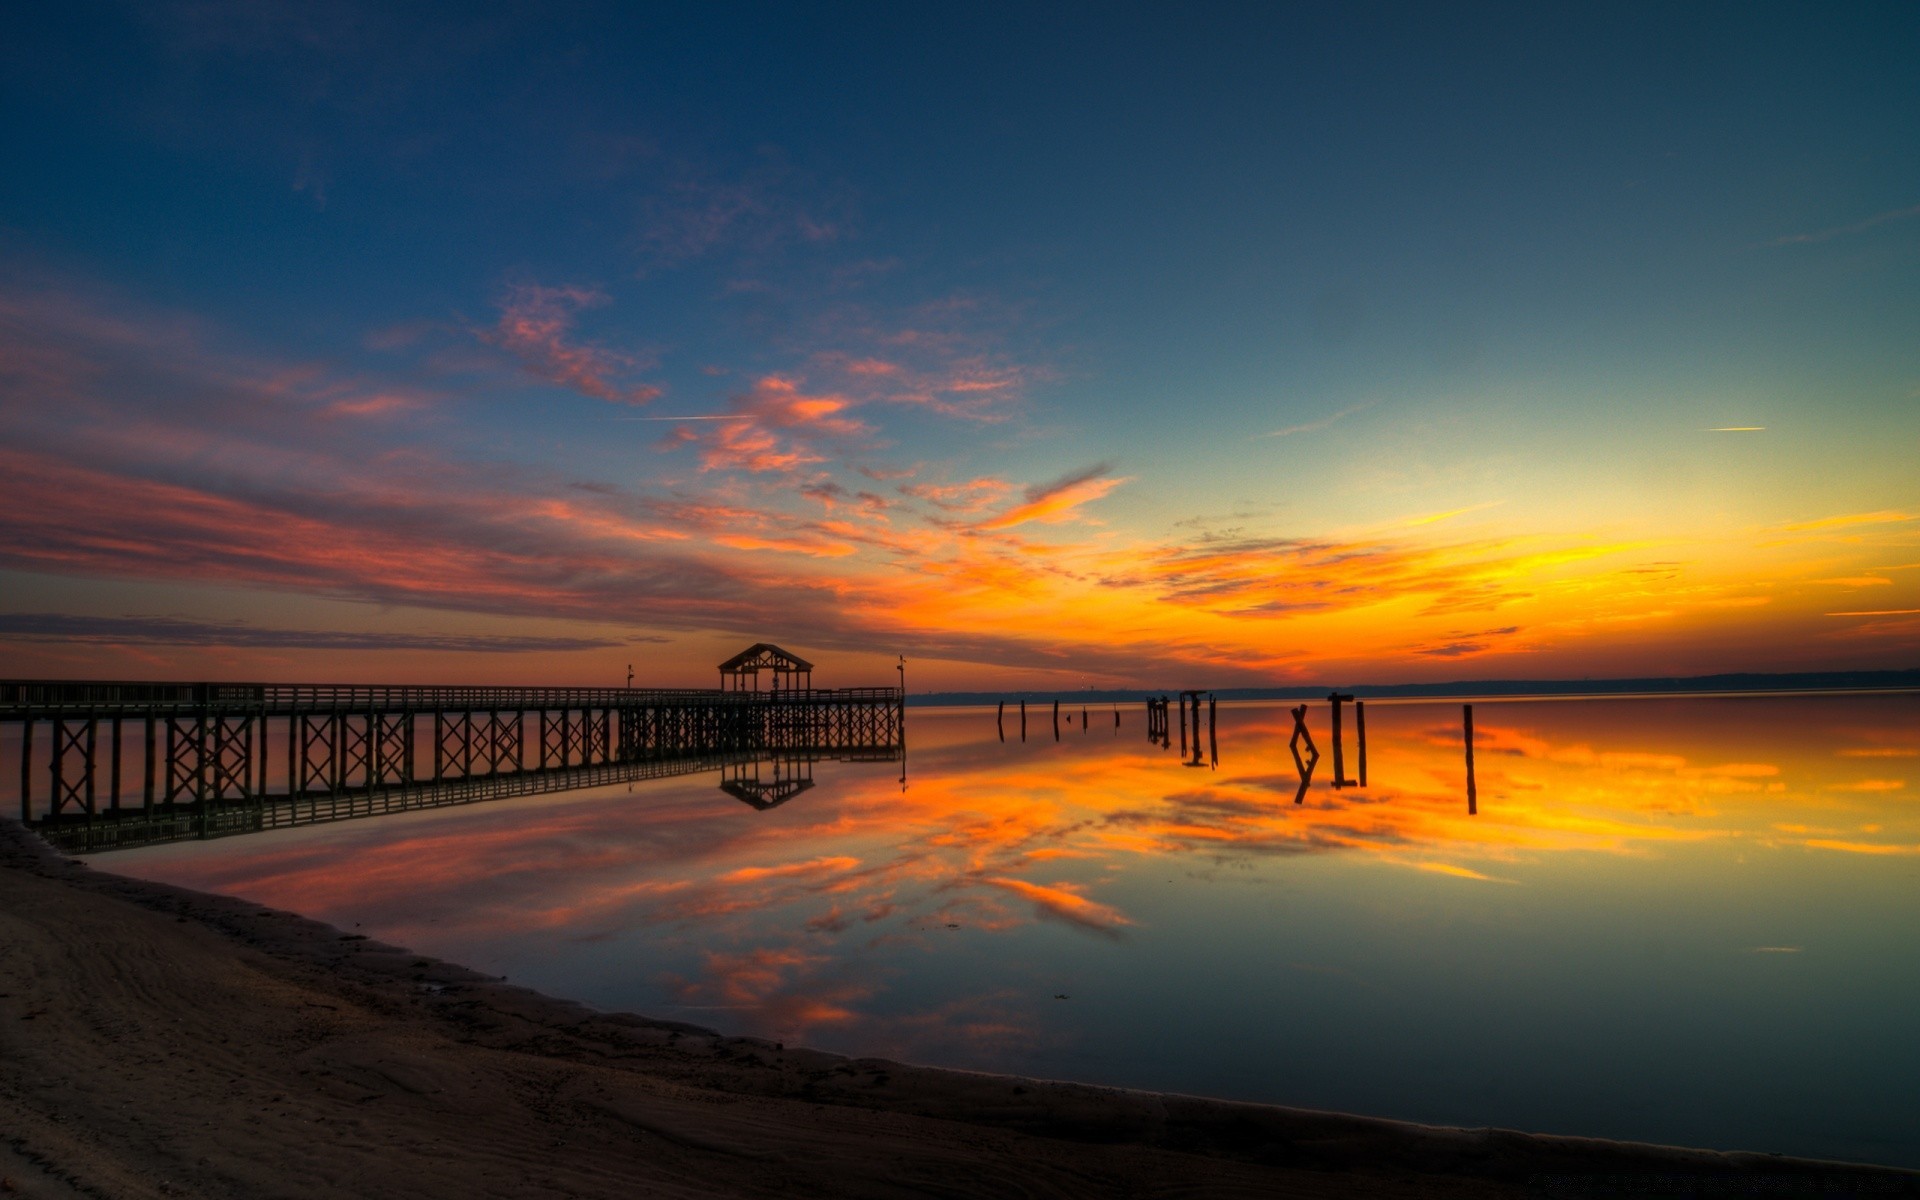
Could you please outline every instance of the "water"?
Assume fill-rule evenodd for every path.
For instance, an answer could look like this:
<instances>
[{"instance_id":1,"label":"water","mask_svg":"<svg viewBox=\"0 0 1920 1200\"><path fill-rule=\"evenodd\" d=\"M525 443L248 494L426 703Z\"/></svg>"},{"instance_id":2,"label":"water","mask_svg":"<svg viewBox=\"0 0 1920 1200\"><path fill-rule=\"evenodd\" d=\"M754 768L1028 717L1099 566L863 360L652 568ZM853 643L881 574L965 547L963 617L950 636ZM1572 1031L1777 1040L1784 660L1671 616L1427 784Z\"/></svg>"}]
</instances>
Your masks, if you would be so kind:
<instances>
[{"instance_id":1,"label":"water","mask_svg":"<svg viewBox=\"0 0 1920 1200\"><path fill-rule=\"evenodd\" d=\"M1486 703L1474 706L1478 812L1468 814L1459 704L1368 704L1369 787L1334 790L1325 703L1308 720L1325 757L1299 805L1286 705L1221 705L1217 767L1147 742L1141 709L1091 708L1090 729L1033 712L1024 744L1010 713L1003 744L991 710L912 710L904 791L899 764L820 763L814 788L757 812L701 776L103 856L99 866L282 906L570 998L853 1054L1408 1118L1920 1166L1920 929L1920 697L1887 695ZM1349 710L1346 771L1356 771Z\"/></svg>"}]
</instances>

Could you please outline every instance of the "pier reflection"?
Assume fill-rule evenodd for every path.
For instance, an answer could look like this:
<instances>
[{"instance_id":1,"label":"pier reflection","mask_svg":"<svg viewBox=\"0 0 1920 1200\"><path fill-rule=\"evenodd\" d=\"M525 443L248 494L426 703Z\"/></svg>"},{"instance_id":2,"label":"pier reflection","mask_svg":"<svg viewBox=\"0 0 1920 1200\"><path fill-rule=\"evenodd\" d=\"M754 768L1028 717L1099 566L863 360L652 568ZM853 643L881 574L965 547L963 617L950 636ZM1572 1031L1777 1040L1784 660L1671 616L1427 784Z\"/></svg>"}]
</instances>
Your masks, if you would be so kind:
<instances>
[{"instance_id":1,"label":"pier reflection","mask_svg":"<svg viewBox=\"0 0 1920 1200\"><path fill-rule=\"evenodd\" d=\"M814 786L813 769L817 757L800 753L784 753L764 756L726 765L722 770L721 790L758 810L772 809Z\"/></svg>"}]
</instances>

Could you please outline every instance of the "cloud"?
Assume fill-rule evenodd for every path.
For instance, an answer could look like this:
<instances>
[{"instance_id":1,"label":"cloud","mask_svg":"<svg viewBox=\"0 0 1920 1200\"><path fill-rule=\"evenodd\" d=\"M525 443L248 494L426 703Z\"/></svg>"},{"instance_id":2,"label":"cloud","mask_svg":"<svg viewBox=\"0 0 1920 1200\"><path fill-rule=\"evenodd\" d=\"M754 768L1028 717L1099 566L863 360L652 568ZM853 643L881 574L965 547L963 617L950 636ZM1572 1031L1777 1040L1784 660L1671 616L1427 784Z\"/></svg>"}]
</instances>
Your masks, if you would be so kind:
<instances>
[{"instance_id":1,"label":"cloud","mask_svg":"<svg viewBox=\"0 0 1920 1200\"><path fill-rule=\"evenodd\" d=\"M643 272L678 267L700 259L721 259L748 270L774 259L777 250L843 241L855 223L853 208L844 190L828 186L788 162L776 151L764 150L757 160L737 170L716 169L684 159L667 164L668 174L642 203L637 241Z\"/></svg>"},{"instance_id":2,"label":"cloud","mask_svg":"<svg viewBox=\"0 0 1920 1200\"><path fill-rule=\"evenodd\" d=\"M1455 517L1498 507L1506 503L1505 499L1417 516L1404 522L1405 526L1414 527L1436 524Z\"/></svg>"},{"instance_id":3,"label":"cloud","mask_svg":"<svg viewBox=\"0 0 1920 1200\"><path fill-rule=\"evenodd\" d=\"M1920 520L1920 515L1898 510L1881 510L1872 512L1840 515L1779 525L1773 528L1782 532L1799 532L1820 531L1866 525L1889 524Z\"/></svg>"},{"instance_id":4,"label":"cloud","mask_svg":"<svg viewBox=\"0 0 1920 1200\"><path fill-rule=\"evenodd\" d=\"M581 480L577 462L530 466L476 439L420 436L446 409L431 398L414 410L381 398L413 396L403 386L319 361L273 359L239 347L203 322L70 290L0 286L0 566L71 577L190 582L461 612L703 633L770 637L827 652L897 645L920 657L1121 684L1203 667L1212 679L1267 683L1343 654L1431 665L1495 647L1536 650L1626 615L1655 631L1661 605L1695 616L1728 593L1694 569L1670 578L1579 565L1628 550L1637 568L1646 546L1591 538L1298 537L1180 530L1182 540L1112 528L1091 534L1068 525L1123 482L1105 462L1030 486L916 459L901 469L869 465L883 435L866 420L879 401L838 381L764 372L729 399L731 420L674 422L671 443L694 452L661 468L612 449L592 470L621 478ZM1908 628L1919 615L1893 607L1857 621L1827 623L1828 638L1873 641L1873 616ZM1794 568L1780 580L1863 576L1866 568L1843 558ZM1472 633L1491 619L1525 634ZM1907 521L1904 510L1838 520ZM637 427L598 423L600 439ZM1256 530L1271 513L1234 518ZM1878 548L1876 561L1911 558Z\"/></svg>"},{"instance_id":5,"label":"cloud","mask_svg":"<svg viewBox=\"0 0 1920 1200\"><path fill-rule=\"evenodd\" d=\"M1426 657L1452 658L1481 654L1497 648L1496 640L1513 636L1520 632L1519 627L1510 626L1455 636L1454 640L1417 647L1414 652Z\"/></svg>"},{"instance_id":6,"label":"cloud","mask_svg":"<svg viewBox=\"0 0 1920 1200\"><path fill-rule=\"evenodd\" d=\"M896 489L900 494L925 501L944 511L958 513L978 513L989 507L1014 489L1014 484L998 479L984 477L950 484L900 484Z\"/></svg>"},{"instance_id":7,"label":"cloud","mask_svg":"<svg viewBox=\"0 0 1920 1200\"><path fill-rule=\"evenodd\" d=\"M1084 897L1067 885L1045 886L1014 878L993 877L982 879L983 883L1011 892L1033 903L1038 913L1108 937L1118 937L1125 926L1133 924L1132 920L1119 910Z\"/></svg>"},{"instance_id":8,"label":"cloud","mask_svg":"<svg viewBox=\"0 0 1920 1200\"><path fill-rule=\"evenodd\" d=\"M547 287L523 283L510 289L500 302L501 315L495 327L478 333L481 340L507 351L535 378L573 390L589 397L615 403L644 404L660 396L661 389L652 385L624 386L614 380L640 365L633 356L571 340L577 312L606 304L610 298L598 289L574 286Z\"/></svg>"},{"instance_id":9,"label":"cloud","mask_svg":"<svg viewBox=\"0 0 1920 1200\"><path fill-rule=\"evenodd\" d=\"M526 653L606 649L634 643L668 641L656 635L620 639L519 635L420 634L371 631L305 630L254 626L243 622L216 622L173 617L100 617L45 613L0 614L0 638L90 644L139 644L298 649L442 651L464 653Z\"/></svg>"},{"instance_id":10,"label":"cloud","mask_svg":"<svg viewBox=\"0 0 1920 1200\"><path fill-rule=\"evenodd\" d=\"M1030 486L1022 503L978 525L982 531L1004 530L1030 521L1054 523L1072 519L1081 506L1103 497L1117 487L1129 482L1131 478L1113 477L1111 465L1103 462L1050 483Z\"/></svg>"},{"instance_id":11,"label":"cloud","mask_svg":"<svg viewBox=\"0 0 1920 1200\"><path fill-rule=\"evenodd\" d=\"M1363 411L1373 406L1375 402L1370 401L1353 405L1317 420L1289 426L1256 436L1264 438L1281 438L1324 429L1345 418Z\"/></svg>"},{"instance_id":12,"label":"cloud","mask_svg":"<svg viewBox=\"0 0 1920 1200\"><path fill-rule=\"evenodd\" d=\"M1847 225L1833 227L1816 231L1787 235L1775 239L1768 244L1775 247L1799 244L1817 244L1837 238L1858 234L1888 223L1920 217L1920 205L1886 211Z\"/></svg>"},{"instance_id":13,"label":"cloud","mask_svg":"<svg viewBox=\"0 0 1920 1200\"><path fill-rule=\"evenodd\" d=\"M698 448L703 471L742 471L754 473L785 473L828 461L824 446L870 436L872 427L849 413L856 402L838 393L806 393L797 379L769 374L757 380L749 390L730 399L733 415L744 419L715 425L702 430L680 429L669 435L664 444L669 448L686 444Z\"/></svg>"}]
</instances>

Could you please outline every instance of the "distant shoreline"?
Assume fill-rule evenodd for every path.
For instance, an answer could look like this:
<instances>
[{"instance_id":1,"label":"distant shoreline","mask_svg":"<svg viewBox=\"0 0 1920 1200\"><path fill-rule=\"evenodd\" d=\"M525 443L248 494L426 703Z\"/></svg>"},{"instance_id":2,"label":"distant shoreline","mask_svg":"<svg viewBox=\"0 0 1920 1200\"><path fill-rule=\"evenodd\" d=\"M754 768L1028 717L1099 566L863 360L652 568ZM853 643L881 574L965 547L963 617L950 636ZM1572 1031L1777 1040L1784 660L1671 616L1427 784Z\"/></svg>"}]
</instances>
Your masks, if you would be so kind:
<instances>
[{"instance_id":1,"label":"distant shoreline","mask_svg":"<svg viewBox=\"0 0 1920 1200\"><path fill-rule=\"evenodd\" d=\"M1324 700L1332 690L1364 699L1505 699L1713 695L1851 693L1920 691L1920 668L1879 671L1778 673L1733 673L1702 676L1564 680L1486 680L1388 684L1315 683L1265 688L1201 688L1220 700ZM1148 696L1173 695L1182 687L1154 688L910 693L905 700L910 707L957 707L1001 703L1137 703ZM1188 688L1201 681L1185 680L1180 682Z\"/></svg>"}]
</instances>

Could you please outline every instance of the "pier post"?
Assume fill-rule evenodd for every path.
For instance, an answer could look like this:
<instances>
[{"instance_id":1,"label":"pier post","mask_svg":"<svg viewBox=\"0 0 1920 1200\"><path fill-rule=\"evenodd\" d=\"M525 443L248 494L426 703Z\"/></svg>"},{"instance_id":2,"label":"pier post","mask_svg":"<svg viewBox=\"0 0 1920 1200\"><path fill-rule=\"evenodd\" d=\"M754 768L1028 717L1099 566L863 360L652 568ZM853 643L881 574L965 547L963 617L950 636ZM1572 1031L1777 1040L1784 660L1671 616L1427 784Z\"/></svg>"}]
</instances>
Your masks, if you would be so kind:
<instances>
[{"instance_id":1,"label":"pier post","mask_svg":"<svg viewBox=\"0 0 1920 1200\"><path fill-rule=\"evenodd\" d=\"M1208 717L1209 749L1210 762L1213 767L1217 768L1219 759L1218 755L1217 732L1217 698L1209 693L1207 704Z\"/></svg>"},{"instance_id":2,"label":"pier post","mask_svg":"<svg viewBox=\"0 0 1920 1200\"><path fill-rule=\"evenodd\" d=\"M1474 739L1472 705L1467 703L1463 707L1463 733L1469 815L1477 815L1477 792L1474 761Z\"/></svg>"},{"instance_id":3,"label":"pier post","mask_svg":"<svg viewBox=\"0 0 1920 1200\"><path fill-rule=\"evenodd\" d=\"M1366 729L1364 715L1364 701L1355 700L1355 716L1358 763L1358 786L1363 788L1368 785Z\"/></svg>"},{"instance_id":4,"label":"pier post","mask_svg":"<svg viewBox=\"0 0 1920 1200\"><path fill-rule=\"evenodd\" d=\"M1353 700L1353 696L1332 691L1328 698L1331 709L1331 726L1332 752L1334 768L1331 786L1336 789L1352 786L1357 782L1345 775L1342 703Z\"/></svg>"},{"instance_id":5,"label":"pier post","mask_svg":"<svg viewBox=\"0 0 1920 1200\"><path fill-rule=\"evenodd\" d=\"M30 710L23 721L20 760L20 787L21 821L24 825L32 822L31 790L31 768L35 718Z\"/></svg>"},{"instance_id":6,"label":"pier post","mask_svg":"<svg viewBox=\"0 0 1920 1200\"><path fill-rule=\"evenodd\" d=\"M111 719L111 748L110 795L109 808L116 816L120 809L120 797L122 778L122 736L123 730L122 717L117 711Z\"/></svg>"}]
</instances>

